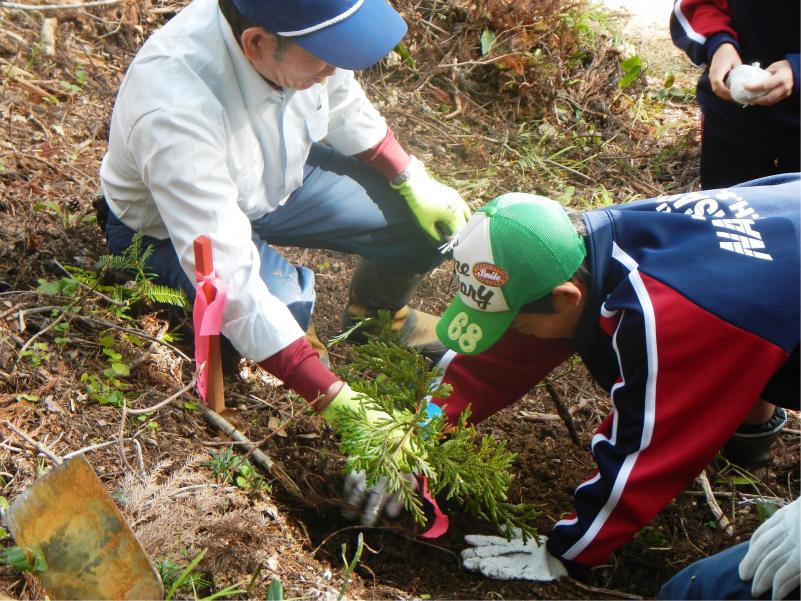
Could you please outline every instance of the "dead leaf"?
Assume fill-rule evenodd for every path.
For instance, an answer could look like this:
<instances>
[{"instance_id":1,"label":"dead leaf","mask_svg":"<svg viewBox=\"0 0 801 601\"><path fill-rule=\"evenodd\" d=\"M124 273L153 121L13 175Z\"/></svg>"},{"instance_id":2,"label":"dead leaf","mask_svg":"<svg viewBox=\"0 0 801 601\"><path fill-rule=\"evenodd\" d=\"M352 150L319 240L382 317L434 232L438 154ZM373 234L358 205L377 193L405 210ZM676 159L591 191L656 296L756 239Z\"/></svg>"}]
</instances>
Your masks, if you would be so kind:
<instances>
[{"instance_id":1,"label":"dead leaf","mask_svg":"<svg viewBox=\"0 0 801 601\"><path fill-rule=\"evenodd\" d=\"M281 429L281 424L280 420L275 417L270 417L268 420L268 427L270 430L275 432L278 436L283 437L287 437L287 433L282 427Z\"/></svg>"}]
</instances>

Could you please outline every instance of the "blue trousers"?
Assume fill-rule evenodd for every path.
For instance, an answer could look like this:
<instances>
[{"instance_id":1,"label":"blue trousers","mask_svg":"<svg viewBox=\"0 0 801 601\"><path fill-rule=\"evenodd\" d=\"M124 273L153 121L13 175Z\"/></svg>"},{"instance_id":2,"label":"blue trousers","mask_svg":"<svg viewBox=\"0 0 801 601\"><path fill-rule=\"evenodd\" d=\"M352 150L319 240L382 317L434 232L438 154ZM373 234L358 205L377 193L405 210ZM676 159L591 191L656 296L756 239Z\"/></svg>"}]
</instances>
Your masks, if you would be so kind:
<instances>
[{"instance_id":1,"label":"blue trousers","mask_svg":"<svg viewBox=\"0 0 801 601\"><path fill-rule=\"evenodd\" d=\"M292 194L284 205L251 223L251 236L260 256L260 275L273 295L285 303L303 330L310 325L315 299L313 270L292 264L272 245L334 250L359 255L388 270L406 274L425 273L435 267L444 259L437 248L418 226L404 199L376 172L356 159L344 156L322 145L314 145L304 168L304 184ZM171 241L145 237L142 246L153 245L154 251L146 264L157 277L155 282L184 290L192 301L195 294L195 284L183 271ZM109 250L118 255L130 245L135 232L110 213L106 231Z\"/></svg>"},{"instance_id":2,"label":"blue trousers","mask_svg":"<svg viewBox=\"0 0 801 601\"><path fill-rule=\"evenodd\" d=\"M740 579L738 569L741 561L747 552L749 543L746 541L717 554L698 561L681 570L663 585L658 594L658 599L717 599L721 600L736 599L755 599L751 595L751 581L745 582Z\"/></svg>"}]
</instances>

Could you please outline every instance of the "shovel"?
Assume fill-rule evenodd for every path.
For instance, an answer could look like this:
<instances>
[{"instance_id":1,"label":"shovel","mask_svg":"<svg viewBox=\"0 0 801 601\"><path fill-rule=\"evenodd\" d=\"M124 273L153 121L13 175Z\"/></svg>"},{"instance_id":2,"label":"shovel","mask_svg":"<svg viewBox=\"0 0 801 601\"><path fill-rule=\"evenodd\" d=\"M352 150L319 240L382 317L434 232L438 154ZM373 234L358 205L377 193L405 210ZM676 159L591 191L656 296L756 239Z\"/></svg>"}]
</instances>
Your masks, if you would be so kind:
<instances>
[{"instance_id":1,"label":"shovel","mask_svg":"<svg viewBox=\"0 0 801 601\"><path fill-rule=\"evenodd\" d=\"M90 465L81 454L61 463L23 492L8 509L5 520L18 546L35 546L41 549L49 568L37 576L51 599L162 599L163 588L158 574L119 510Z\"/></svg>"}]
</instances>

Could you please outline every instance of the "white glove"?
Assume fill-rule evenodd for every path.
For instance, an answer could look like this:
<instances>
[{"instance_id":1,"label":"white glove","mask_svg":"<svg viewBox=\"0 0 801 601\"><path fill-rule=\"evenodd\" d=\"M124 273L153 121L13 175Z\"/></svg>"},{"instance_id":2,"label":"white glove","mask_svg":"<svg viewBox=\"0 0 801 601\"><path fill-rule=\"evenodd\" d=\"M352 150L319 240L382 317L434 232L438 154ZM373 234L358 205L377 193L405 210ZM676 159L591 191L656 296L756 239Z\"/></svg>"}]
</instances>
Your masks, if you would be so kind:
<instances>
[{"instance_id":1,"label":"white glove","mask_svg":"<svg viewBox=\"0 0 801 601\"><path fill-rule=\"evenodd\" d=\"M545 545L548 537L542 536L538 537L539 544L531 537L524 543L518 531L512 541L500 536L468 535L464 540L473 547L461 551L462 564L465 569L479 572L486 577L505 580L522 579L543 582L553 581L568 574L562 562L547 551Z\"/></svg>"},{"instance_id":2,"label":"white glove","mask_svg":"<svg viewBox=\"0 0 801 601\"><path fill-rule=\"evenodd\" d=\"M362 525L367 526L373 526L383 512L388 518L393 519L399 516L404 506L398 496L386 493L386 479L382 477L377 483L370 487L366 487L366 476L364 470L347 474L344 483L343 496L349 508L343 512L346 517L353 518L359 517ZM411 482L413 489L417 489L417 480L410 474L403 475Z\"/></svg>"},{"instance_id":3,"label":"white glove","mask_svg":"<svg viewBox=\"0 0 801 601\"><path fill-rule=\"evenodd\" d=\"M801 584L801 556L799 552L799 523L801 519L801 505L798 499L778 510L754 532L750 541L748 551L739 566L739 576L744 581L752 580L752 597L757 598L772 587L772 599L782 599Z\"/></svg>"}]
</instances>

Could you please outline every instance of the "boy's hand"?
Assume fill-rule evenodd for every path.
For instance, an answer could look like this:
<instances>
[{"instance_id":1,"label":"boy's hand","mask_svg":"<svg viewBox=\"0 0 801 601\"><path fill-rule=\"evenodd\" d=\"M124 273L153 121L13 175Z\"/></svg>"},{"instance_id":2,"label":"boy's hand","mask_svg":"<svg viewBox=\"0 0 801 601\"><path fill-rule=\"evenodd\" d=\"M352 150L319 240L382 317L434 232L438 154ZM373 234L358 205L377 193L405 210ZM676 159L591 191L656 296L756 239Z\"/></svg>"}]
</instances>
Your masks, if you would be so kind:
<instances>
[{"instance_id":1,"label":"boy's hand","mask_svg":"<svg viewBox=\"0 0 801 601\"><path fill-rule=\"evenodd\" d=\"M759 94L759 97L752 100L750 104L766 106L772 105L790 96L793 89L794 77L791 65L788 60L783 60L774 63L767 67L766 71L770 73L771 77L760 84L746 85L745 89L750 92Z\"/></svg>"},{"instance_id":2,"label":"boy's hand","mask_svg":"<svg viewBox=\"0 0 801 601\"><path fill-rule=\"evenodd\" d=\"M724 100L728 101L732 100L729 89L725 83L726 77L731 69L743 63L735 46L729 43L724 43L719 46L715 52L710 63L709 70L709 77L712 90L716 95Z\"/></svg>"}]
</instances>

